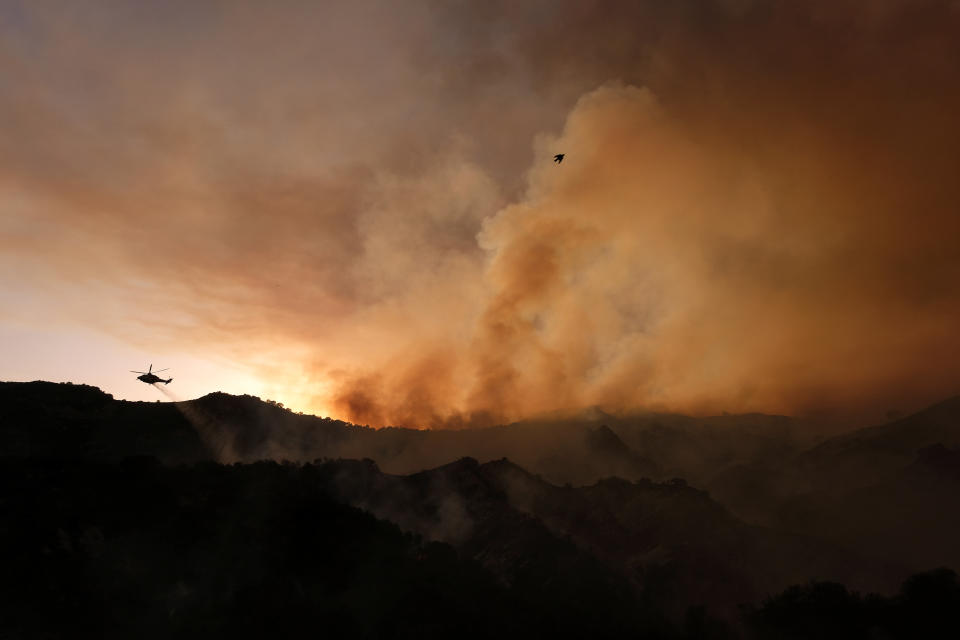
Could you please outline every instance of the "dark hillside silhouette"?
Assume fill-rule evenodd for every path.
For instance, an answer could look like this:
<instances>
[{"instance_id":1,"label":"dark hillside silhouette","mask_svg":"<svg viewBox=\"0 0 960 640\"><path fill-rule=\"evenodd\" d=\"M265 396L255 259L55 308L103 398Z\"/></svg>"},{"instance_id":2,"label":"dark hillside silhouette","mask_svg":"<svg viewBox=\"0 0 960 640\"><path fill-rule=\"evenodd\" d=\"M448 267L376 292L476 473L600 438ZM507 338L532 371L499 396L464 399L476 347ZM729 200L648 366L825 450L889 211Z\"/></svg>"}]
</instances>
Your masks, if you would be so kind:
<instances>
[{"instance_id":1,"label":"dark hillside silhouette","mask_svg":"<svg viewBox=\"0 0 960 640\"><path fill-rule=\"evenodd\" d=\"M613 416L592 409L580 418L560 417L474 430L431 432L397 428L373 429L295 413L260 398L215 393L193 401L160 403L118 401L91 386L39 383L0 383L0 450L6 460L60 461L117 464L129 457L153 457L166 466L206 461L327 460L313 467L325 496L369 511L425 539L445 543L500 585L518 581L548 599L605 592L613 604L625 593L675 622L684 617L688 608L704 605L707 617L758 600L789 585L815 579L842 582L855 591L889 593L909 573L958 564L960 472L957 464L955 401L948 401L917 414L805 448L796 422L781 416L725 416L702 418L663 415ZM562 567L571 567L577 582L553 578ZM853 472L859 481L843 482Z\"/></svg>"},{"instance_id":2,"label":"dark hillside silhouette","mask_svg":"<svg viewBox=\"0 0 960 640\"><path fill-rule=\"evenodd\" d=\"M456 637L631 638L869 638L955 638L960 593L955 572L945 569L911 577L895 597L860 596L840 584L818 582L792 588L743 610L745 618L721 620L703 606L684 607L692 583L670 579L670 573L645 572L635 578L645 587L637 593L609 561L580 546L591 535L578 530L563 538L535 517L503 506L504 491L527 492L526 472L505 461L485 466L467 460L427 473L398 479L406 488L428 494L408 525L442 521L444 506L429 499L441 483L470 500L464 515L477 516L470 533L453 546L404 532L401 527L337 501L327 489L358 479L358 486L379 485L384 499L398 495L369 461L296 465L271 462L226 466L210 463L170 468L147 456L111 462L2 459L0 463L0 502L5 508L0 534L4 571L0 579L0 636L122 638L135 637L287 637L320 634L327 637L422 638ZM616 480L595 487L610 498L635 492L684 493L687 487L633 487ZM717 586L736 586L726 575ZM532 493L533 505L544 498Z\"/></svg>"},{"instance_id":3,"label":"dark hillside silhouette","mask_svg":"<svg viewBox=\"0 0 960 640\"><path fill-rule=\"evenodd\" d=\"M946 640L960 636L960 581L954 571L942 568L912 576L904 582L898 594L893 597L884 597L871 594L866 596L848 590L844 585L826 582L813 582L792 587L764 602L760 608L748 608L745 615L749 637L761 638L847 640L871 640L875 638L908 639L917 638Z\"/></svg>"},{"instance_id":4,"label":"dark hillside silhouette","mask_svg":"<svg viewBox=\"0 0 960 640\"><path fill-rule=\"evenodd\" d=\"M321 457L372 458L388 473L411 473L468 456L484 461L508 458L556 483L589 484L612 474L631 480L685 477L694 485L703 486L721 470L738 463L800 451L789 419L776 416L717 417L700 419L656 414L620 418L593 411L581 417L535 420L498 427L452 431L427 431L399 428L371 429L327 418L300 415L255 397L213 393L196 400L158 403L117 401L94 387L37 382L29 383L0 383L0 403L8 417L0 432L9 454L56 455L63 452L95 459L118 459L126 455L152 454L167 464L210 458L225 462L282 459L308 461Z\"/></svg>"},{"instance_id":5,"label":"dark hillside silhouette","mask_svg":"<svg viewBox=\"0 0 960 640\"><path fill-rule=\"evenodd\" d=\"M960 473L960 448L950 448L938 443L920 449L910 463L873 484L848 490L822 491L798 496L783 503L778 514L782 527L805 532L810 535L859 548L869 553L896 557L908 567L927 568L943 565L960 567Z\"/></svg>"},{"instance_id":6,"label":"dark hillside silhouette","mask_svg":"<svg viewBox=\"0 0 960 640\"><path fill-rule=\"evenodd\" d=\"M116 461L128 456L145 455L173 464L212 459L213 455L194 426L170 403L122 402L94 387L83 385L60 384L39 381L27 383L0 382L0 408L3 418L0 428L0 450L4 456L68 458Z\"/></svg>"},{"instance_id":7,"label":"dark hillside silhouette","mask_svg":"<svg viewBox=\"0 0 960 640\"><path fill-rule=\"evenodd\" d=\"M637 606L622 580L568 542L545 535L533 535L510 579L489 571L447 545L406 534L395 525L330 499L325 490L327 471L320 467L263 463L229 466L205 463L190 467L166 468L151 458L131 458L116 464L82 462L18 461L7 458L0 465L0 497L5 511L0 546L4 551L4 570L0 582L0 636L9 637L292 637L292 633L334 637L631 637L680 637L659 613ZM515 537L522 546L523 531L506 519L500 523L504 544Z\"/></svg>"},{"instance_id":8,"label":"dark hillside silhouette","mask_svg":"<svg viewBox=\"0 0 960 640\"><path fill-rule=\"evenodd\" d=\"M429 538L451 543L509 582L530 557L558 544L556 539L569 540L630 582L640 598L679 616L688 606L707 604L715 611L735 612L739 603L750 602L812 576L831 576L865 588L888 589L895 587L895 576L907 573L879 562L873 564L855 553L808 538L745 525L702 491L689 487L680 479L665 483L608 478L588 487L557 487L504 459L483 464L469 458L442 467L402 477L381 473L372 461L329 461L318 468L329 480L333 495Z\"/></svg>"}]
</instances>

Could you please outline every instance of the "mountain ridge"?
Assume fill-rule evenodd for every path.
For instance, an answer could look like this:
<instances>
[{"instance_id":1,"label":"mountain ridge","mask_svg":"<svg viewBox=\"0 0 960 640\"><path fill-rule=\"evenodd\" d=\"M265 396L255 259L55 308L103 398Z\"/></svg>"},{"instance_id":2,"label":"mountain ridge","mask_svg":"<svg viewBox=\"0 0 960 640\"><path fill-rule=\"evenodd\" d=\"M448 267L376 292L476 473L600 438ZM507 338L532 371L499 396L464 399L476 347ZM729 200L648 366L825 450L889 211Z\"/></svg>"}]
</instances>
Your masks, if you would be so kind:
<instances>
[{"instance_id":1,"label":"mountain ridge","mask_svg":"<svg viewBox=\"0 0 960 640\"><path fill-rule=\"evenodd\" d=\"M507 592L523 595L525 606L546 607L551 602L579 602L572 619L586 619L592 610L607 611L612 622L629 625L631 603L643 603L637 615L656 624L660 613L675 621L700 605L729 621L737 619L739 606L812 579L840 581L859 591L889 592L910 573L959 562L952 543L960 533L960 519L943 517L960 491L960 450L939 442L912 453L908 448L931 434L953 434L952 400L878 430L858 432L838 445L802 449L794 438L790 419L774 416L695 418L649 414L632 419L607 415L595 416L599 422L523 423L474 430L433 432L396 428L376 429L295 413L254 397L212 393L196 400L171 403L125 402L87 385L0 382L0 459L5 473L28 473L18 481L28 490L37 477L57 491L43 495L57 514L70 509L57 500L59 468L75 468L91 487L77 486L78 499L91 510L93 486L116 473L147 477L195 473L212 481L229 475L242 484L229 490L269 501L271 491L318 491L342 504L362 510L428 544L435 543L477 568ZM826 480L841 477L851 455L870 457L875 449L859 444L879 434L896 463L848 487L833 486ZM78 512L64 530L72 547L96 548L104 527L82 523L91 516ZM143 485L148 501L165 495L160 484ZM764 517L754 520L740 515L745 504L753 504ZM246 517L241 500L233 517L242 523ZM934 427L910 430L932 415ZM58 528L47 528L43 536L56 540ZM164 498L156 508L180 509ZM812 472L823 472L824 477L797 481ZM750 497L755 486L771 491ZM902 524L916 520L925 531Z\"/></svg>"}]
</instances>

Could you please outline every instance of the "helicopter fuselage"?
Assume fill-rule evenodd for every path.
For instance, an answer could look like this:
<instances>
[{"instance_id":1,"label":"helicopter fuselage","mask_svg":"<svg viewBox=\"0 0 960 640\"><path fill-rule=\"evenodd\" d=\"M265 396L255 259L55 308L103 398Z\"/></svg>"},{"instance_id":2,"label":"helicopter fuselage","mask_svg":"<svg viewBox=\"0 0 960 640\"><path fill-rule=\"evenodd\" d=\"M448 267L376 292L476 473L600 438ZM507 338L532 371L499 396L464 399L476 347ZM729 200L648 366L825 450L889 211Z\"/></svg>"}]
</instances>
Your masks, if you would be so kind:
<instances>
[{"instance_id":1,"label":"helicopter fuselage","mask_svg":"<svg viewBox=\"0 0 960 640\"><path fill-rule=\"evenodd\" d=\"M130 370L131 372L141 374L137 376L137 379L147 384L154 384L158 382L162 382L165 384L172 382L172 378L164 380L152 372L152 364L150 364L147 372L137 371ZM169 369L161 369L157 371L164 371Z\"/></svg>"},{"instance_id":2,"label":"helicopter fuselage","mask_svg":"<svg viewBox=\"0 0 960 640\"><path fill-rule=\"evenodd\" d=\"M158 382L162 382L165 384L169 384L172 380L172 378L165 380L154 374L149 373L138 376L137 379L145 383L149 384L153 384Z\"/></svg>"}]
</instances>

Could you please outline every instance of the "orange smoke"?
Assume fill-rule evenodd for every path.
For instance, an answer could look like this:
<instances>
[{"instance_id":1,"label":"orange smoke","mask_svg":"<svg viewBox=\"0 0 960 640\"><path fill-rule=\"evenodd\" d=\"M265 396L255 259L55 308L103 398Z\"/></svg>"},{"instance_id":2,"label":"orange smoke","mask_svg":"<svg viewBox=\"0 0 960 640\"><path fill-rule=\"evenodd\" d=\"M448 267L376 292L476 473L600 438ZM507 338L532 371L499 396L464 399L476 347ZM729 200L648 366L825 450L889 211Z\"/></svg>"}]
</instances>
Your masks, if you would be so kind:
<instances>
[{"instance_id":1,"label":"orange smoke","mask_svg":"<svg viewBox=\"0 0 960 640\"><path fill-rule=\"evenodd\" d=\"M960 11L948 0L824 1L710 0L692 3L542 1L466 3L293 3L283 11L242 0L214 11L191 2L127 12L104 6L66 15L59 5L38 0L20 7L22 34L0 24L0 67L17 91L0 93L0 118L8 125L0 146L0 293L5 321L96 328L151 352L171 348L253 367L272 397L363 423L438 427L496 423L534 414L599 405L608 410L839 412L861 416L914 408L960 390L960 321L959 182Z\"/></svg>"},{"instance_id":2,"label":"orange smoke","mask_svg":"<svg viewBox=\"0 0 960 640\"><path fill-rule=\"evenodd\" d=\"M381 366L379 375L344 379L334 402L343 413L360 422L441 425L506 421L548 411L598 405L611 410L658 408L697 412L742 411L791 412L828 409L862 410L880 403L909 403L918 393L949 394L960 379L955 319L960 318L960 298L942 289L942 267L957 272L956 256L926 273L922 251L946 258L957 223L945 217L947 201L926 213L927 223L940 227L931 233L915 229L904 212L913 202L896 196L921 190L922 176L901 172L881 202L864 172L897 168L878 166L873 147L834 149L828 131L807 131L802 138L788 119L774 139L749 143L767 162L701 135L667 112L648 90L612 84L583 97L571 114L561 137L541 144L540 162L531 170L526 198L485 221L479 240L487 254L485 304L462 341L438 350L428 338ZM567 161L558 167L549 161L552 149L567 152ZM471 322L470 318L442 317L437 321ZM788 143L782 153L769 147Z\"/></svg>"}]
</instances>

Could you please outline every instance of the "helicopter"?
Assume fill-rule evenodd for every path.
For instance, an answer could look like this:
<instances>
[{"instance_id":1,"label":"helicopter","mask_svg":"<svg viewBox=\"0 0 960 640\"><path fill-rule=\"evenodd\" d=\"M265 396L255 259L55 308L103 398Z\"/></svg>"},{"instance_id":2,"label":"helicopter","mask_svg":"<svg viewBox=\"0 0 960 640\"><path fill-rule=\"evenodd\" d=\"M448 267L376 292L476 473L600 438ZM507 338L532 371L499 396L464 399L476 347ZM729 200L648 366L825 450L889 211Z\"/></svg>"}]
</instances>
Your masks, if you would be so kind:
<instances>
[{"instance_id":1,"label":"helicopter","mask_svg":"<svg viewBox=\"0 0 960 640\"><path fill-rule=\"evenodd\" d=\"M130 372L142 374L138 376L137 379L148 384L153 384L158 382L162 382L165 384L172 382L172 378L164 380L152 372L152 364L149 365L148 372L134 371ZM167 369L162 369L157 372L169 370Z\"/></svg>"}]
</instances>

